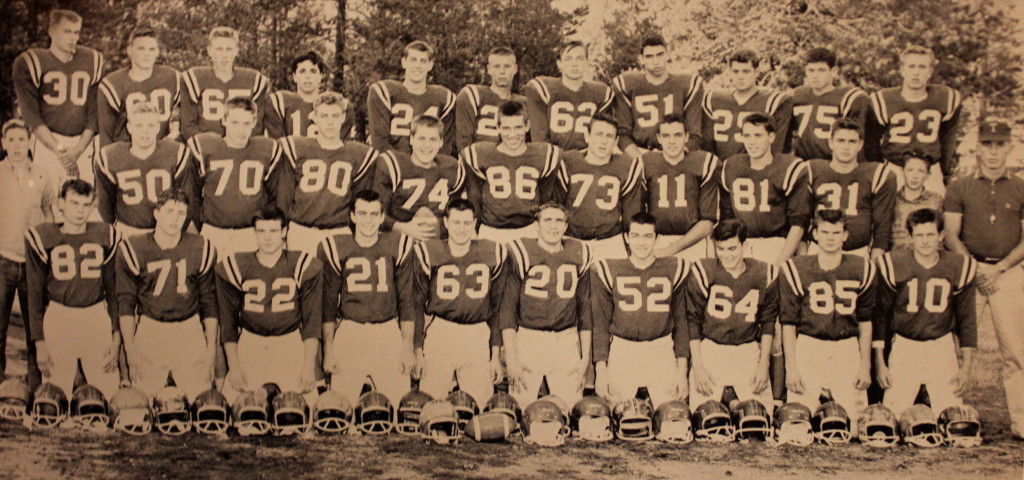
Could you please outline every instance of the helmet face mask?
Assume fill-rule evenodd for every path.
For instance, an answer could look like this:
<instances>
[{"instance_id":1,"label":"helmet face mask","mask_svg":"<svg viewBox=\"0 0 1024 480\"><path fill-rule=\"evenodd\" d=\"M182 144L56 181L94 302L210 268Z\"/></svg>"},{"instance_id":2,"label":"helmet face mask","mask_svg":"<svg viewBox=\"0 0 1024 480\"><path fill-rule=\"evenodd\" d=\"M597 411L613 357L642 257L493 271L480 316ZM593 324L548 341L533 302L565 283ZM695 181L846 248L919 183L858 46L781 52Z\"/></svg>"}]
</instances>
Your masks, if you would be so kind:
<instances>
[{"instance_id":1,"label":"helmet face mask","mask_svg":"<svg viewBox=\"0 0 1024 480\"><path fill-rule=\"evenodd\" d=\"M395 426L395 430L400 434L408 436L414 436L420 433L419 419L422 408L427 402L433 400L431 396L418 390L413 390L404 396L400 402L397 414L397 420Z\"/></svg>"},{"instance_id":2,"label":"helmet face mask","mask_svg":"<svg viewBox=\"0 0 1024 480\"><path fill-rule=\"evenodd\" d=\"M947 407L939 416L938 423L939 431L944 438L946 444L953 447L968 448L979 446L982 442L982 427L979 414L974 408L968 405Z\"/></svg>"},{"instance_id":3,"label":"helmet face mask","mask_svg":"<svg viewBox=\"0 0 1024 480\"><path fill-rule=\"evenodd\" d=\"M811 412L805 405L798 403L788 403L777 409L775 413L774 432L774 440L779 444L798 446L803 447L811 445L814 441L814 437L811 422Z\"/></svg>"},{"instance_id":4,"label":"helmet face mask","mask_svg":"<svg viewBox=\"0 0 1024 480\"><path fill-rule=\"evenodd\" d=\"M66 419L69 411L69 403L63 391L55 385L47 382L40 385L35 392L33 398L32 406L30 411L31 423L34 427L45 429L56 427Z\"/></svg>"},{"instance_id":5,"label":"helmet face mask","mask_svg":"<svg viewBox=\"0 0 1024 480\"><path fill-rule=\"evenodd\" d=\"M109 401L109 413L113 429L134 436L142 436L151 432L153 423L153 416L148 397L139 389L129 387L120 389Z\"/></svg>"},{"instance_id":6,"label":"helmet face mask","mask_svg":"<svg viewBox=\"0 0 1024 480\"><path fill-rule=\"evenodd\" d=\"M454 406L457 415L459 432L464 432L466 424L479 412L478 404L473 397L467 393L461 390L451 392L446 399Z\"/></svg>"},{"instance_id":7,"label":"helmet face mask","mask_svg":"<svg viewBox=\"0 0 1024 480\"><path fill-rule=\"evenodd\" d=\"M945 443L942 434L940 434L938 426L931 408L923 404L916 404L907 409L900 418L899 425L901 433L905 442L909 444L924 448L932 448L940 446Z\"/></svg>"},{"instance_id":8,"label":"helmet face mask","mask_svg":"<svg viewBox=\"0 0 1024 480\"><path fill-rule=\"evenodd\" d=\"M0 383L0 418L15 421L22 421L29 409L32 393L27 384L16 378L10 378Z\"/></svg>"},{"instance_id":9,"label":"helmet face mask","mask_svg":"<svg viewBox=\"0 0 1024 480\"><path fill-rule=\"evenodd\" d=\"M262 389L252 391L247 391L240 394L232 407L232 415L233 423L239 435L244 436L265 435L270 432L271 426L269 419L269 404L267 400L267 392Z\"/></svg>"},{"instance_id":10,"label":"helmet face mask","mask_svg":"<svg viewBox=\"0 0 1024 480\"><path fill-rule=\"evenodd\" d=\"M198 432L205 434L216 435L226 435L230 425L231 417L228 404L223 395L215 389L211 389L204 392L198 396L192 406L192 422Z\"/></svg>"},{"instance_id":11,"label":"helmet face mask","mask_svg":"<svg viewBox=\"0 0 1024 480\"><path fill-rule=\"evenodd\" d=\"M580 399L574 406L570 414L570 426L573 434L585 440L597 442L605 442L614 438L611 408L604 399L594 396L590 396Z\"/></svg>"},{"instance_id":12,"label":"helmet face mask","mask_svg":"<svg viewBox=\"0 0 1024 480\"><path fill-rule=\"evenodd\" d=\"M898 421L895 414L882 404L873 404L865 408L858 421L858 438L861 443L871 447L880 448L890 448L895 446L899 441Z\"/></svg>"},{"instance_id":13,"label":"helmet face mask","mask_svg":"<svg viewBox=\"0 0 1024 480\"><path fill-rule=\"evenodd\" d=\"M657 408L654 417L654 428L655 438L669 443L682 444L691 443L694 439L691 416L687 404L681 401L673 400L664 403Z\"/></svg>"},{"instance_id":14,"label":"helmet face mask","mask_svg":"<svg viewBox=\"0 0 1024 480\"><path fill-rule=\"evenodd\" d=\"M812 427L816 438L821 442L828 445L840 445L849 443L852 436L850 426L850 421L845 409L840 405L833 401L821 404L816 410L812 419Z\"/></svg>"},{"instance_id":15,"label":"helmet face mask","mask_svg":"<svg viewBox=\"0 0 1024 480\"><path fill-rule=\"evenodd\" d=\"M720 402L714 400L710 400L699 406L694 412L692 421L695 429L695 436L697 440L718 443L728 443L735 440L735 430L729 410Z\"/></svg>"},{"instance_id":16,"label":"helmet face mask","mask_svg":"<svg viewBox=\"0 0 1024 480\"><path fill-rule=\"evenodd\" d=\"M765 406L758 401L753 399L748 399L737 404L732 413L732 418L737 438L745 440L754 439L764 441L771 437L772 433L771 424L771 419Z\"/></svg>"},{"instance_id":17,"label":"helmet face mask","mask_svg":"<svg viewBox=\"0 0 1024 480\"><path fill-rule=\"evenodd\" d=\"M548 396L537 400L530 404L523 413L522 427L524 434L524 440L528 444L550 447L563 445L567 436L571 433L564 411L556 401L557 397Z\"/></svg>"},{"instance_id":18,"label":"helmet face mask","mask_svg":"<svg viewBox=\"0 0 1024 480\"><path fill-rule=\"evenodd\" d=\"M459 426L458 414L455 406L447 400L431 400L424 405L420 412L418 428L422 439L444 445L457 443L461 438L461 433Z\"/></svg>"},{"instance_id":19,"label":"helmet face mask","mask_svg":"<svg viewBox=\"0 0 1024 480\"><path fill-rule=\"evenodd\" d=\"M354 413L358 431L368 435L385 435L391 432L394 427L394 419L393 410L390 402L385 395L376 391L369 391L361 396L355 408Z\"/></svg>"},{"instance_id":20,"label":"helmet face mask","mask_svg":"<svg viewBox=\"0 0 1024 480\"><path fill-rule=\"evenodd\" d=\"M103 394L96 387L89 385L83 385L76 389L71 400L70 415L78 425L88 428L99 429L105 429L110 421L108 413L108 404Z\"/></svg>"},{"instance_id":21,"label":"helmet face mask","mask_svg":"<svg viewBox=\"0 0 1024 480\"><path fill-rule=\"evenodd\" d=\"M275 436L287 436L307 433L311 427L310 418L310 409L304 397L295 391L282 392L273 399L273 420L271 430Z\"/></svg>"},{"instance_id":22,"label":"helmet face mask","mask_svg":"<svg viewBox=\"0 0 1024 480\"><path fill-rule=\"evenodd\" d=\"M629 441L646 441L654 438L653 411L653 405L649 399L643 400L632 398L614 405L613 416L616 427L616 435L619 439Z\"/></svg>"},{"instance_id":23,"label":"helmet face mask","mask_svg":"<svg viewBox=\"0 0 1024 480\"><path fill-rule=\"evenodd\" d=\"M353 415L353 408L346 398L339 392L334 390L330 390L319 396L316 403L313 426L322 433L337 434L345 434L351 431Z\"/></svg>"}]
</instances>

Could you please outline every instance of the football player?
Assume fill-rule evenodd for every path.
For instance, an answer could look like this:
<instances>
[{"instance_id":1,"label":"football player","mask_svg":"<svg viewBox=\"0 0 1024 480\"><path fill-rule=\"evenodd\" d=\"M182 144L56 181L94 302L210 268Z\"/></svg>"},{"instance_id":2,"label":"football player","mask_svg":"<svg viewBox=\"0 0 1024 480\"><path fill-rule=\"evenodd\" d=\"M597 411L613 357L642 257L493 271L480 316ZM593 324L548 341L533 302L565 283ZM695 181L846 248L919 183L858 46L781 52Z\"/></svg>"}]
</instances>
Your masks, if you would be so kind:
<instances>
[{"instance_id":1,"label":"football player","mask_svg":"<svg viewBox=\"0 0 1024 480\"><path fill-rule=\"evenodd\" d=\"M361 142L343 140L341 127L347 122L348 100L339 93L325 92L320 94L314 104L313 116L316 135L312 137L294 135L283 138L280 142L286 161L280 163L280 176L275 194L278 204L287 214L291 222L288 229L288 245L290 249L303 251L314 256L318 243L334 234L351 234L349 209L352 194L368 187L373 177L373 169L379 153Z\"/></svg>"},{"instance_id":2,"label":"football player","mask_svg":"<svg viewBox=\"0 0 1024 480\"><path fill-rule=\"evenodd\" d=\"M319 128L315 123L313 110L315 102L319 98L323 84L323 80L328 71L323 58L315 51L309 51L292 59L290 73L296 87L296 91L280 90L270 95L270 108L265 117L267 135L273 138L280 138L285 136L316 137ZM352 103L348 102L346 107L344 121L341 127L341 138L353 138L354 132L355 111Z\"/></svg>"},{"instance_id":3,"label":"football player","mask_svg":"<svg viewBox=\"0 0 1024 480\"><path fill-rule=\"evenodd\" d=\"M890 235L893 220L897 178L886 163L858 161L863 144L863 128L852 119L842 118L835 121L830 129L829 148L832 160L816 159L808 161L809 180L813 210L839 210L844 213L847 238L843 246L843 251L869 257L875 262L890 246Z\"/></svg>"},{"instance_id":4,"label":"football player","mask_svg":"<svg viewBox=\"0 0 1024 480\"><path fill-rule=\"evenodd\" d=\"M912 237L913 249L886 253L879 264L878 309L873 322L873 347L878 383L885 389L884 404L893 411L902 413L913 404L921 385L926 385L933 410L937 412L962 403L962 397L969 389L977 344L977 331L974 278L977 270L977 261L971 257L941 249L944 221L936 211L921 209L908 216L907 227ZM884 357L884 339L891 338L891 352L887 363Z\"/></svg>"},{"instance_id":5,"label":"football player","mask_svg":"<svg viewBox=\"0 0 1024 480\"><path fill-rule=\"evenodd\" d=\"M213 270L216 262L216 253L210 241L196 234L182 231L188 216L190 198L183 191L171 188L160 193L154 209L156 226L152 234L138 235L123 240L117 255L116 297L120 330L133 384L151 397L166 385L169 372L175 383L192 399L210 387L218 334L217 303Z\"/></svg>"},{"instance_id":6,"label":"football player","mask_svg":"<svg viewBox=\"0 0 1024 480\"><path fill-rule=\"evenodd\" d=\"M624 259L607 259L596 262L592 268L591 299L593 330L593 353L596 364L596 389L599 395L617 402L634 397L639 387L646 387L653 404L660 405L666 401L682 399L688 395L688 370L689 342L684 281L690 267L683 258L673 257L657 259L653 254L657 234L654 217L646 213L638 213L631 217L626 239L631 255Z\"/></svg>"},{"instance_id":7,"label":"football player","mask_svg":"<svg viewBox=\"0 0 1024 480\"><path fill-rule=\"evenodd\" d=\"M28 324L36 344L37 360L44 377L67 392L72 392L79 361L87 383L97 387L108 399L116 392L119 385L117 358L121 347L121 335L117 328L115 301L115 256L120 237L109 224L87 221L95 206L92 186L81 180L69 180L62 187L58 203L64 217L64 223L43 223L25 232L27 257Z\"/></svg>"},{"instance_id":8,"label":"football player","mask_svg":"<svg viewBox=\"0 0 1024 480\"><path fill-rule=\"evenodd\" d=\"M90 48L78 45L83 19L76 13L69 10L54 9L50 12L48 32L50 44L48 49L30 48L16 58L12 70L13 83L21 115L31 132L33 141L33 162L45 171L52 184L52 191L57 192L68 177L80 177L91 183L93 174L90 164L93 154L93 140L97 127L97 87L102 77L104 58L100 53Z\"/></svg>"},{"instance_id":9,"label":"football player","mask_svg":"<svg viewBox=\"0 0 1024 480\"><path fill-rule=\"evenodd\" d=\"M130 66L108 74L99 85L98 114L99 146L105 146L115 142L130 140L130 133L126 127L129 109L137 103L146 102L156 106L160 121L157 139L168 137L175 140L179 134L176 127L172 132L171 113L178 109L180 97L180 75L178 71L168 66L155 64L161 53L159 40L155 31L149 27L138 27L130 33L126 50Z\"/></svg>"},{"instance_id":10,"label":"football player","mask_svg":"<svg viewBox=\"0 0 1024 480\"><path fill-rule=\"evenodd\" d=\"M701 118L700 101L704 94L704 86L701 77L695 73L670 73L668 69L668 44L659 34L643 39L638 60L643 72L624 72L612 80L615 97L614 111L619 127L619 145L622 151L634 159L644 151L657 148L658 126L666 116L674 113L683 115L689 136L688 145L693 149L697 149L701 143Z\"/></svg>"},{"instance_id":11,"label":"football player","mask_svg":"<svg viewBox=\"0 0 1024 480\"><path fill-rule=\"evenodd\" d=\"M871 382L871 362L872 318L875 307L875 268L871 261L861 255L843 253L843 245L849 235L848 219L842 210L822 209L815 214L812 234L818 246L817 254L796 257L787 261L782 268L785 281L781 289L781 321L786 364L786 378L790 402L799 402L814 411L823 389L827 389L833 399L845 408L851 419L851 432L857 432L856 420L867 403L867 389Z\"/></svg>"},{"instance_id":12,"label":"football player","mask_svg":"<svg viewBox=\"0 0 1024 480\"><path fill-rule=\"evenodd\" d=\"M838 63L835 53L825 48L813 48L804 55L804 84L792 91L792 110L793 118L790 125L790 139L792 143L792 151L797 157L807 159L825 159L832 158L832 149L829 144L831 140L832 126L838 118L850 119L863 126L870 109L870 105L867 94L859 88L850 85L836 86L835 82L840 77Z\"/></svg>"},{"instance_id":13,"label":"football player","mask_svg":"<svg viewBox=\"0 0 1024 480\"><path fill-rule=\"evenodd\" d=\"M250 135L262 135L264 131L264 119L267 109L267 98L269 94L269 80L264 74L252 69L234 66L239 50L239 33L232 28L220 26L211 30L208 38L207 53L211 59L211 66L190 68L182 76L187 95L182 96L180 112L180 127L183 138L187 140L200 133L208 132L224 134L224 125L222 120L227 111L226 102L234 97L250 97L256 106L255 117Z\"/></svg>"},{"instance_id":14,"label":"football player","mask_svg":"<svg viewBox=\"0 0 1024 480\"><path fill-rule=\"evenodd\" d=\"M524 405L537 399L542 381L546 381L551 394L573 405L581 398L586 374L592 358L592 328L589 303L590 293L590 266L593 258L590 246L566 236L569 212L564 205L548 202L537 209L538 238L534 239L517 239L509 244L509 265L508 284L499 316L507 371L512 394Z\"/></svg>"},{"instance_id":15,"label":"football player","mask_svg":"<svg viewBox=\"0 0 1024 480\"><path fill-rule=\"evenodd\" d=\"M407 308L411 308L414 260L410 260L414 240L396 232L380 232L380 226L384 220L383 203L375 191L363 190L355 194L349 213L354 228L352 235L333 235L323 240L318 248L317 256L325 266L323 270L324 303L323 312L324 371L332 375L330 385L350 399L358 398L367 376L371 377L374 388L387 396L392 405L397 405L410 386L410 375L417 373L417 361L414 346L416 325ZM399 319L399 311L406 313Z\"/></svg>"},{"instance_id":16,"label":"football player","mask_svg":"<svg viewBox=\"0 0 1024 480\"><path fill-rule=\"evenodd\" d=\"M257 212L252 221L257 238L258 250L254 252L240 252L224 257L216 268L216 284L220 318L220 332L229 368L225 388L230 402L241 392L255 390L268 383L275 384L284 391L304 392L311 404L315 403L315 366L321 333L323 294L321 279L322 263L308 253L284 249L288 226L285 214L276 205L267 205Z\"/></svg>"},{"instance_id":17,"label":"football player","mask_svg":"<svg viewBox=\"0 0 1024 480\"><path fill-rule=\"evenodd\" d=\"M425 333L416 342L422 350L422 377L420 389L436 398L443 398L449 393L453 372L460 388L476 399L489 399L493 392L493 384L504 378L500 355L501 335L497 319L507 275L504 266L507 252L503 244L488 240L474 240L477 219L473 205L465 199L454 199L447 205L443 220L448 233L447 240L430 240L415 245L416 260L414 304L409 312L417 326L416 331Z\"/></svg>"},{"instance_id":18,"label":"football player","mask_svg":"<svg viewBox=\"0 0 1024 480\"><path fill-rule=\"evenodd\" d=\"M466 183L467 197L480 215L479 237L505 243L517 238L537 236L532 209L546 202L560 200L564 195L557 173L562 162L560 149L548 143L527 143L527 134L530 124L526 116L524 104L511 101L503 104L499 110L499 133L502 141L498 144L484 143L475 144L462 151L460 160L464 162L468 171Z\"/></svg>"},{"instance_id":19,"label":"football player","mask_svg":"<svg viewBox=\"0 0 1024 480\"><path fill-rule=\"evenodd\" d=\"M690 401L691 411L709 400L719 400L726 386L731 386L740 400L755 399L767 406L772 404L769 372L771 348L779 311L779 292L778 269L773 265L744 256L743 244L746 239L746 228L736 220L723 220L714 229L711 236L717 258L702 258L693 263L686 285L689 328L690 355L692 367Z\"/></svg>"},{"instance_id":20,"label":"football player","mask_svg":"<svg viewBox=\"0 0 1024 480\"><path fill-rule=\"evenodd\" d=\"M511 92L514 78L518 70L515 52L507 47L495 47L488 54L487 72L491 80L490 85L466 85L458 94L455 105L455 141L456 151L460 151L474 143L482 141L499 142L497 119L498 109L503 102L510 100L526 103L526 97Z\"/></svg>"},{"instance_id":21,"label":"football player","mask_svg":"<svg viewBox=\"0 0 1024 480\"><path fill-rule=\"evenodd\" d=\"M614 99L611 88L603 83L585 80L585 75L589 69L588 48L580 41L569 41L561 48L556 62L562 77L539 76L530 81L525 88L526 103L530 122L530 139L535 142L547 142L555 145L564 150L578 150L586 147L585 135L591 118L598 113L610 111Z\"/></svg>"},{"instance_id":22,"label":"football player","mask_svg":"<svg viewBox=\"0 0 1024 480\"><path fill-rule=\"evenodd\" d=\"M403 81L391 80L381 80L370 86L367 101L367 112L368 120L367 131L370 145L382 152L394 150L410 153L409 136L411 132L410 126L413 118L419 115L427 115L439 118L444 122L444 143L440 151L447 154L452 151L455 121L453 113L456 96L444 86L427 83L429 73L434 65L434 49L424 41L414 41L407 45L401 62L404 70Z\"/></svg>"},{"instance_id":23,"label":"football player","mask_svg":"<svg viewBox=\"0 0 1024 480\"><path fill-rule=\"evenodd\" d=\"M659 258L678 254L692 262L708 256L707 238L718 219L720 160L712 153L702 150L692 150L687 147L688 136L683 116L678 113L665 116L658 128L658 141L662 149L648 152L642 155L643 206L655 218L658 226L658 237L655 253Z\"/></svg>"},{"instance_id":24,"label":"football player","mask_svg":"<svg viewBox=\"0 0 1024 480\"><path fill-rule=\"evenodd\" d=\"M782 93L759 87L757 83L759 72L760 59L755 52L748 50L740 50L728 58L728 63L732 90L707 91L702 100L703 111L701 129L706 148L723 159L745 152L745 144L743 132L746 117L756 113L767 115L776 137L770 145L772 151L779 153L784 151L789 130L791 111L791 99Z\"/></svg>"}]
</instances>

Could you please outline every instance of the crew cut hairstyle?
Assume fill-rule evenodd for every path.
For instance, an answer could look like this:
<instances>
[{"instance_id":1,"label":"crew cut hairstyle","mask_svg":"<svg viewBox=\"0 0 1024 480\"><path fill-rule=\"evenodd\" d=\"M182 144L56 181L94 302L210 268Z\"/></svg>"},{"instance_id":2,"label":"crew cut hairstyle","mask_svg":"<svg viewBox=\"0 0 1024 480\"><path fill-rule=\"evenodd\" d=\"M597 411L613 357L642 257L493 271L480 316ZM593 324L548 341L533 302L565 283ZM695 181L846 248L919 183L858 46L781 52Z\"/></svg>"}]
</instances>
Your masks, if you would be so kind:
<instances>
[{"instance_id":1,"label":"crew cut hairstyle","mask_svg":"<svg viewBox=\"0 0 1024 480\"><path fill-rule=\"evenodd\" d=\"M238 31L232 28L225 26L219 26L212 29L209 34L208 39L210 42L215 38L226 38L233 39L236 43L239 42L239 35Z\"/></svg>"}]
</instances>

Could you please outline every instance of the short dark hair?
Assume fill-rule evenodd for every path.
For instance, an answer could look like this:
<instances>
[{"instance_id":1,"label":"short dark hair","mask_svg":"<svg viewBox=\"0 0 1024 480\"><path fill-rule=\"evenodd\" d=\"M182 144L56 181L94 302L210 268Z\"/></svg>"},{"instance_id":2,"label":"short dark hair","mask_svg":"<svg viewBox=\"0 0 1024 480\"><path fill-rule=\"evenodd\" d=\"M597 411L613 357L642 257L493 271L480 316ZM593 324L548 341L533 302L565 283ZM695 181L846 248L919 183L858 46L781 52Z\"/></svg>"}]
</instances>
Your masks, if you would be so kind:
<instances>
[{"instance_id":1,"label":"short dark hair","mask_svg":"<svg viewBox=\"0 0 1024 480\"><path fill-rule=\"evenodd\" d=\"M837 58L834 52L826 48L818 47L820 48L814 48L808 51L805 55L805 64L818 63L826 63L829 68L835 67L837 64Z\"/></svg>"},{"instance_id":2,"label":"short dark hair","mask_svg":"<svg viewBox=\"0 0 1024 480\"><path fill-rule=\"evenodd\" d=\"M746 116L742 123L744 125L749 124L763 126L768 133L775 133L776 131L775 127L772 123L770 118L764 113L757 112Z\"/></svg>"},{"instance_id":3,"label":"short dark hair","mask_svg":"<svg viewBox=\"0 0 1024 480\"><path fill-rule=\"evenodd\" d=\"M379 202L383 211L383 202L380 194L373 190L365 189L357 192L353 195L350 205L350 212L355 210L356 201L373 202Z\"/></svg>"},{"instance_id":4,"label":"short dark hair","mask_svg":"<svg viewBox=\"0 0 1024 480\"><path fill-rule=\"evenodd\" d=\"M639 212L631 216L629 224L651 225L656 227L657 223L655 217L649 213L645 212Z\"/></svg>"},{"instance_id":5,"label":"short dark hair","mask_svg":"<svg viewBox=\"0 0 1024 480\"><path fill-rule=\"evenodd\" d=\"M322 74L326 73L327 70L326 65L321 55L314 51L310 50L292 59L290 66L291 67L290 71L293 75L301 63L307 61L315 64Z\"/></svg>"},{"instance_id":6,"label":"short dark hair","mask_svg":"<svg viewBox=\"0 0 1024 480\"><path fill-rule=\"evenodd\" d=\"M919 149L915 149L908 152L903 153L903 165L907 165L905 163L911 159L918 159L926 163L929 167L937 162L935 158L931 155Z\"/></svg>"},{"instance_id":7,"label":"short dark hair","mask_svg":"<svg viewBox=\"0 0 1024 480\"><path fill-rule=\"evenodd\" d=\"M514 117L518 116L527 118L527 116L524 104L518 101L510 100L502 103L499 108L498 119L499 126L501 117Z\"/></svg>"},{"instance_id":8,"label":"short dark hair","mask_svg":"<svg viewBox=\"0 0 1024 480\"><path fill-rule=\"evenodd\" d=\"M595 123L602 122L611 125L615 130L617 135L619 126L616 120L610 115L606 113L602 112L597 114L592 117L590 122L588 126L588 132L592 132L594 127Z\"/></svg>"},{"instance_id":9,"label":"short dark hair","mask_svg":"<svg viewBox=\"0 0 1024 480\"><path fill-rule=\"evenodd\" d=\"M31 133L29 128L27 124L23 121L19 119L11 119L3 124L2 129L2 136L6 136L9 131L16 129L20 129L24 130L27 135Z\"/></svg>"},{"instance_id":10,"label":"short dark hair","mask_svg":"<svg viewBox=\"0 0 1024 480\"><path fill-rule=\"evenodd\" d=\"M251 224L254 228L258 221L279 221L282 228L287 227L289 221L284 211L274 204L267 204L255 213L252 218Z\"/></svg>"},{"instance_id":11,"label":"short dark hair","mask_svg":"<svg viewBox=\"0 0 1024 480\"><path fill-rule=\"evenodd\" d=\"M225 102L225 115L228 110L235 109L241 109L254 114L254 116L257 112L257 107L255 102L249 96L240 96L238 97L232 97Z\"/></svg>"},{"instance_id":12,"label":"short dark hair","mask_svg":"<svg viewBox=\"0 0 1024 480\"><path fill-rule=\"evenodd\" d=\"M80 179L69 179L63 183L60 192L59 198L66 199L68 193L71 192L81 196L91 196L95 193L92 184Z\"/></svg>"},{"instance_id":13,"label":"short dark hair","mask_svg":"<svg viewBox=\"0 0 1024 480\"><path fill-rule=\"evenodd\" d=\"M429 59L433 60L434 56L434 49L429 44L421 40L417 40L410 43L404 47L403 52L403 58L407 57L410 51L413 50L424 52L426 53Z\"/></svg>"},{"instance_id":14,"label":"short dark hair","mask_svg":"<svg viewBox=\"0 0 1024 480\"><path fill-rule=\"evenodd\" d=\"M642 39L640 51L642 56L644 48L654 46L662 46L667 48L667 43L663 36L659 34L653 34L646 36Z\"/></svg>"},{"instance_id":15,"label":"short dark hair","mask_svg":"<svg viewBox=\"0 0 1024 480\"><path fill-rule=\"evenodd\" d=\"M742 223L734 219L727 219L719 222L712 231L711 237L714 242L721 242L726 241L732 238L738 238L741 244L747 239L747 229Z\"/></svg>"},{"instance_id":16,"label":"short dark hair","mask_svg":"<svg viewBox=\"0 0 1024 480\"><path fill-rule=\"evenodd\" d=\"M510 56L515 57L516 55L514 51L511 47L505 46L498 46L490 49L487 55L488 57L497 55L498 56Z\"/></svg>"},{"instance_id":17,"label":"short dark hair","mask_svg":"<svg viewBox=\"0 0 1024 480\"><path fill-rule=\"evenodd\" d=\"M820 209L815 214L813 221L813 228L817 228L821 223L842 224L845 230L847 228L848 218L842 210L834 209Z\"/></svg>"},{"instance_id":18,"label":"short dark hair","mask_svg":"<svg viewBox=\"0 0 1024 480\"><path fill-rule=\"evenodd\" d=\"M166 204L173 201L174 202L182 203L189 207L190 203L190 198L184 190L174 187L172 187L160 193L158 196L154 209L159 209Z\"/></svg>"},{"instance_id":19,"label":"short dark hair","mask_svg":"<svg viewBox=\"0 0 1024 480\"><path fill-rule=\"evenodd\" d=\"M414 134L421 128L434 128L438 129L438 133L443 136L443 122L435 116L429 115L419 115L414 117L411 123L410 128L411 133Z\"/></svg>"},{"instance_id":20,"label":"short dark hair","mask_svg":"<svg viewBox=\"0 0 1024 480\"><path fill-rule=\"evenodd\" d=\"M750 49L743 49L735 52L728 57L727 63L730 65L733 63L750 63L755 69L759 67L760 61L758 54Z\"/></svg>"},{"instance_id":21,"label":"short dark hair","mask_svg":"<svg viewBox=\"0 0 1024 480\"><path fill-rule=\"evenodd\" d=\"M944 221L943 216L936 211L931 209L924 208L913 211L907 216L906 225L907 231L913 234L914 226L928 223L932 223L936 224L937 230L941 233L944 229Z\"/></svg>"},{"instance_id":22,"label":"short dark hair","mask_svg":"<svg viewBox=\"0 0 1024 480\"><path fill-rule=\"evenodd\" d=\"M444 217L449 217L452 211L472 211L474 218L476 218L477 214L475 206L469 200L461 198L452 198L445 207Z\"/></svg>"},{"instance_id":23,"label":"short dark hair","mask_svg":"<svg viewBox=\"0 0 1024 480\"><path fill-rule=\"evenodd\" d=\"M65 9L54 9L49 12L49 21L48 28L52 28L62 22L66 21L72 23L82 23L82 18L80 15L73 11Z\"/></svg>"},{"instance_id":24,"label":"short dark hair","mask_svg":"<svg viewBox=\"0 0 1024 480\"><path fill-rule=\"evenodd\" d=\"M539 220L541 212L548 209L556 209L561 211L565 214L567 221L570 214L569 210L564 204L556 202L550 201L542 204L533 208L533 213L535 220Z\"/></svg>"},{"instance_id":25,"label":"short dark hair","mask_svg":"<svg viewBox=\"0 0 1024 480\"><path fill-rule=\"evenodd\" d=\"M662 125L674 123L678 123L683 125L685 130L686 125L686 121L682 113L672 113L671 114L665 115L659 125Z\"/></svg>"},{"instance_id":26,"label":"short dark hair","mask_svg":"<svg viewBox=\"0 0 1024 480\"><path fill-rule=\"evenodd\" d=\"M859 138L864 139L864 128L857 120L847 117L843 117L836 120L831 127L830 137L834 136L839 130L847 130L856 132Z\"/></svg>"},{"instance_id":27,"label":"short dark hair","mask_svg":"<svg viewBox=\"0 0 1024 480\"><path fill-rule=\"evenodd\" d=\"M558 59L560 59L567 53L573 49L578 48L584 48L585 55L589 55L587 46L582 42L577 40L573 40L564 43L560 48L558 52Z\"/></svg>"},{"instance_id":28,"label":"short dark hair","mask_svg":"<svg viewBox=\"0 0 1024 480\"><path fill-rule=\"evenodd\" d=\"M128 44L130 45L135 39L140 38L153 38L159 41L159 38L155 29L150 26L146 25L140 25L131 31L128 37Z\"/></svg>"}]
</instances>

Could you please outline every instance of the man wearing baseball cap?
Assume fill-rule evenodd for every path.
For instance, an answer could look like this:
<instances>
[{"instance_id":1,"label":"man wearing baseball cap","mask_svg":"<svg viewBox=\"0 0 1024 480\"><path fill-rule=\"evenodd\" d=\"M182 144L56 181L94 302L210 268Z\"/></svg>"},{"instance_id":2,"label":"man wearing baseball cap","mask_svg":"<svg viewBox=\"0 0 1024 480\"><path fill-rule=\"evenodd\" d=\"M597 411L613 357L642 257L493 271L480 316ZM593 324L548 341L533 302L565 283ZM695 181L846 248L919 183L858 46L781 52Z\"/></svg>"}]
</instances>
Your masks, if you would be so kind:
<instances>
[{"instance_id":1,"label":"man wearing baseball cap","mask_svg":"<svg viewBox=\"0 0 1024 480\"><path fill-rule=\"evenodd\" d=\"M1024 311L1024 274L1021 262L1024 257L1024 179L1009 172L1006 162L1012 148L1010 126L1004 121L985 120L981 123L978 139L978 163L976 171L965 175L949 184L945 201L946 243L952 251L972 256L979 262L976 280L978 286L977 307L980 311L987 303L991 309L995 331L1003 359L1003 378L1013 433L1019 439L1024 439L1024 322L1020 322L1020 312Z\"/></svg>"}]
</instances>

